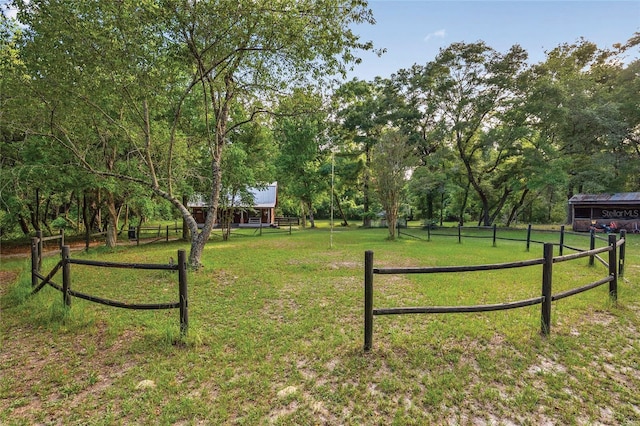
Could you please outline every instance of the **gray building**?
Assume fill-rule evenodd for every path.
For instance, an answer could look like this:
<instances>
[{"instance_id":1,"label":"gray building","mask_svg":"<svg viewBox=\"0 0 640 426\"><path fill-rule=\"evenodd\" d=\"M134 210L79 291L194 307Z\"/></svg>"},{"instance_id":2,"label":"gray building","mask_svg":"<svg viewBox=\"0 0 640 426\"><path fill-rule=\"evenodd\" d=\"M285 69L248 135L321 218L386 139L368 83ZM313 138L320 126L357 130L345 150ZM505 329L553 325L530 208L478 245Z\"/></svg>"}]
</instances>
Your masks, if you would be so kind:
<instances>
[{"instance_id":1,"label":"gray building","mask_svg":"<svg viewBox=\"0 0 640 426\"><path fill-rule=\"evenodd\" d=\"M616 231L623 229L633 233L640 233L640 192L630 192L628 193L600 194L579 194L575 195L569 200L569 204L573 230L588 232L592 227L598 230L606 230L610 229Z\"/></svg>"}]
</instances>

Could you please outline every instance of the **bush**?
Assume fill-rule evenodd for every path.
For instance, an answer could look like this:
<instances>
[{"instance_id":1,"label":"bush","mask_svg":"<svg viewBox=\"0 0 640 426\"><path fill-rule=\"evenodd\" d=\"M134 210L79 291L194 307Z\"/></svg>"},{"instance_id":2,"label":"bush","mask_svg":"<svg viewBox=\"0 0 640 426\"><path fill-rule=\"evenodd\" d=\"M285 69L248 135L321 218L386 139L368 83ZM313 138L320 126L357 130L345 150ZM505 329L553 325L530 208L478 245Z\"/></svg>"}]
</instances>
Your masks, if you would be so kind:
<instances>
[{"instance_id":1,"label":"bush","mask_svg":"<svg viewBox=\"0 0 640 426\"><path fill-rule=\"evenodd\" d=\"M56 229L58 230L67 228L69 224L68 224L67 220L63 217L60 216L53 220L51 224L52 228Z\"/></svg>"}]
</instances>

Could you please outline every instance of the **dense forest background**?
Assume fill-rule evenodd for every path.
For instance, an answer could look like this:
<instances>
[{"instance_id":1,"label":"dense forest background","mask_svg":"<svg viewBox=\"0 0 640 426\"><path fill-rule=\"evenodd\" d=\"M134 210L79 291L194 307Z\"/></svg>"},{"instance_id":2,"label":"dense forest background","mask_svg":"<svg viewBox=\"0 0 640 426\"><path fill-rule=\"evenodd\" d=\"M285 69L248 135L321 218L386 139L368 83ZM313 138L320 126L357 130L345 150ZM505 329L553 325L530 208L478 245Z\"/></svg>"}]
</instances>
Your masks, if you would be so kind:
<instances>
[{"instance_id":1,"label":"dense forest background","mask_svg":"<svg viewBox=\"0 0 640 426\"><path fill-rule=\"evenodd\" d=\"M340 79L349 65L357 61L357 52L374 48L349 30L351 22L373 21L364 1L318 1L312 10L292 11L296 6L277 8L260 1L150 2L15 2L17 20L2 16L0 27L0 136L1 158L0 229L4 237L65 228L82 233L85 229L111 229L111 244L127 223L160 219L191 219L185 201L194 194L206 194L213 207L223 206L231 194L246 194L248 188L279 182L279 215L313 218L329 216L332 203L341 222L368 225L384 211L375 163L379 142L392 139L406 146L409 154L398 167L405 171L398 216L427 222L459 221L485 225L524 222L565 222L568 198L577 193L640 191L640 33L614 46L597 46L587 40L568 42L548 52L544 62L531 64L520 45L501 53L482 42L455 43L441 50L434 60L370 81Z\"/></svg>"}]
</instances>

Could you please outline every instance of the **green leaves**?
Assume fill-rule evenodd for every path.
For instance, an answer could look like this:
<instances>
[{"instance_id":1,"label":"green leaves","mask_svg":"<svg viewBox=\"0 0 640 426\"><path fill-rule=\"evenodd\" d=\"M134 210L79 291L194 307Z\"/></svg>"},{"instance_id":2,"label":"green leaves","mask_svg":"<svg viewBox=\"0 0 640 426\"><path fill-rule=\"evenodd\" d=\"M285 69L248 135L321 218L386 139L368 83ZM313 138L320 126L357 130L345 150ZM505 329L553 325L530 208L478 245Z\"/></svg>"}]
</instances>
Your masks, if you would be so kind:
<instances>
[{"instance_id":1,"label":"green leaves","mask_svg":"<svg viewBox=\"0 0 640 426\"><path fill-rule=\"evenodd\" d=\"M372 163L373 182L380 201L385 211L389 232L391 240L395 237L395 231L400 205L404 198L404 193L408 173L411 167L415 165L417 159L413 154L411 147L407 143L407 138L397 131L388 131L383 133L380 140L374 149Z\"/></svg>"}]
</instances>

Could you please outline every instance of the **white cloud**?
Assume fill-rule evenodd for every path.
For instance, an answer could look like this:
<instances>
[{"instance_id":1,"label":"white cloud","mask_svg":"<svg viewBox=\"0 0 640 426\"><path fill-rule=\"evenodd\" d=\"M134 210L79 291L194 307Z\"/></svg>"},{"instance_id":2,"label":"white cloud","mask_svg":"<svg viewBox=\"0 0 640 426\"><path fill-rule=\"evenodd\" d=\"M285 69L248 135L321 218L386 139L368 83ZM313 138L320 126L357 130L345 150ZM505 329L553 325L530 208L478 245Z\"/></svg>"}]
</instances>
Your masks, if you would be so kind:
<instances>
[{"instance_id":1,"label":"white cloud","mask_svg":"<svg viewBox=\"0 0 640 426\"><path fill-rule=\"evenodd\" d=\"M446 32L445 29L441 29L441 30L436 31L429 34L424 38L424 41L427 42L432 39L435 38L443 38L446 36Z\"/></svg>"}]
</instances>

